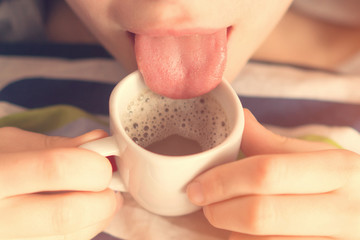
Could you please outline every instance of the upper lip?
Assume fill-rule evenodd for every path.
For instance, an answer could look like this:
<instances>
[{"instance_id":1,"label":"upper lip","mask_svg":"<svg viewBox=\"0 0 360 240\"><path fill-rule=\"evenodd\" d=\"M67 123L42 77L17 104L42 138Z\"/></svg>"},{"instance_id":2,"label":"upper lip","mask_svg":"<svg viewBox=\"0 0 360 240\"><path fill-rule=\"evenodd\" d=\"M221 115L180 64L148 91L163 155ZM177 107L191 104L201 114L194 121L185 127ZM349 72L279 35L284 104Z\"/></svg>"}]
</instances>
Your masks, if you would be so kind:
<instances>
[{"instance_id":1,"label":"upper lip","mask_svg":"<svg viewBox=\"0 0 360 240\"><path fill-rule=\"evenodd\" d=\"M136 34L141 34L148 35L156 37L157 36L182 36L196 34L210 34L215 32L220 29L189 29L183 30L185 29L180 30L170 29L171 30L163 29L159 29L157 30L149 30L131 31L127 31L132 42L134 43L135 38L134 38ZM228 28L227 26L227 38L228 40L230 36L233 28L233 26L229 26Z\"/></svg>"},{"instance_id":2,"label":"upper lip","mask_svg":"<svg viewBox=\"0 0 360 240\"><path fill-rule=\"evenodd\" d=\"M128 31L129 33L134 34L139 34L152 36L156 37L157 36L178 36L195 35L197 34L202 35L211 34L216 32L220 30L219 29L199 28L193 28L191 29L150 29L132 30ZM232 26L228 26L230 27L227 27L228 37L232 29Z\"/></svg>"},{"instance_id":3,"label":"upper lip","mask_svg":"<svg viewBox=\"0 0 360 240\"><path fill-rule=\"evenodd\" d=\"M152 29L140 30L130 31L131 33L136 34L140 34L154 36L178 36L193 35L198 34L202 35L211 34L217 32L219 29L196 28L195 28L191 28L193 29Z\"/></svg>"}]
</instances>

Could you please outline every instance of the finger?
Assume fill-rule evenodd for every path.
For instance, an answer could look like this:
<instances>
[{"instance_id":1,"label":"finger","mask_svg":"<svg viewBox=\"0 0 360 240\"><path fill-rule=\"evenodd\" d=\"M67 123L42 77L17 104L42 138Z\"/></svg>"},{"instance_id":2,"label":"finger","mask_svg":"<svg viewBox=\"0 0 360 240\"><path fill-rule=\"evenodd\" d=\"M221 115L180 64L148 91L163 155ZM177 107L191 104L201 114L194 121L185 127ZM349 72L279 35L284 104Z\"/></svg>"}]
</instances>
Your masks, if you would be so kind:
<instances>
[{"instance_id":1,"label":"finger","mask_svg":"<svg viewBox=\"0 0 360 240\"><path fill-rule=\"evenodd\" d=\"M254 117L249 110L245 109L244 111L245 117L245 126L242 139L241 149L246 156L250 156L264 154L289 153L294 152L298 152L315 151L327 149L337 149L337 147L326 143L320 142L307 141L298 139L284 137L273 133L261 125Z\"/></svg>"},{"instance_id":2,"label":"finger","mask_svg":"<svg viewBox=\"0 0 360 240\"><path fill-rule=\"evenodd\" d=\"M285 236L338 236L342 235L344 229L349 230L350 228L346 224L352 225L345 216L344 208L339 207L342 203L340 199L330 194L323 194L321 195L298 196L290 195L268 196L249 196L236 198L204 207L205 216L212 225L218 228L246 234L264 236L268 235ZM350 226L356 228L356 224Z\"/></svg>"},{"instance_id":3,"label":"finger","mask_svg":"<svg viewBox=\"0 0 360 240\"><path fill-rule=\"evenodd\" d=\"M87 150L75 148L57 148L53 149L40 151L13 153L6 153L0 154L0 160L1 164L0 171L0 198L22 194L46 191L76 190L81 191L100 191L106 189L111 179L112 173L112 169L111 165L107 159L97 154Z\"/></svg>"},{"instance_id":4,"label":"finger","mask_svg":"<svg viewBox=\"0 0 360 240\"><path fill-rule=\"evenodd\" d=\"M87 142L101 138L106 137L107 133L101 130L94 130L77 137L73 138L62 137L48 136L41 134L27 131L12 127L5 127L0 129L0 152L15 152L33 150L39 150L52 148L63 147L76 147Z\"/></svg>"},{"instance_id":5,"label":"finger","mask_svg":"<svg viewBox=\"0 0 360 240\"><path fill-rule=\"evenodd\" d=\"M94 235L102 230L106 222L111 218L122 203L121 197L116 196L113 191L108 189L101 192L73 192L53 194L39 194L25 195L6 199L2 201L0 211L1 211L0 220L0 239L27 238L47 236L62 236L65 240L64 236Z\"/></svg>"},{"instance_id":6,"label":"finger","mask_svg":"<svg viewBox=\"0 0 360 240\"><path fill-rule=\"evenodd\" d=\"M194 203L200 205L205 205L238 196L257 194L303 194L324 193L340 189L348 184L352 178L355 182L356 171L359 167L358 155L349 151L343 150L324 150L320 152L273 155L262 155L246 158L242 160L230 163L213 168L194 179L192 183L188 185L187 192L190 200ZM357 178L356 182L360 182Z\"/></svg>"},{"instance_id":7,"label":"finger","mask_svg":"<svg viewBox=\"0 0 360 240\"><path fill-rule=\"evenodd\" d=\"M238 233L232 233L230 236L229 240L331 240L334 238L326 237L320 237L308 236L304 237L298 236L262 236L250 235Z\"/></svg>"}]
</instances>

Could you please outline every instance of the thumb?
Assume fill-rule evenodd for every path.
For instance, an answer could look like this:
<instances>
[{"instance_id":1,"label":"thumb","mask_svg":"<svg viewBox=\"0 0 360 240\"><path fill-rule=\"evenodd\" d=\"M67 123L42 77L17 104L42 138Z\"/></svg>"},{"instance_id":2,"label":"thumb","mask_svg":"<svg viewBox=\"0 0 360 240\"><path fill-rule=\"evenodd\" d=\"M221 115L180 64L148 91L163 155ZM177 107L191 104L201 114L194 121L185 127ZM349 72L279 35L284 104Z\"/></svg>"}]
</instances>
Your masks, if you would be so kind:
<instances>
[{"instance_id":1,"label":"thumb","mask_svg":"<svg viewBox=\"0 0 360 240\"><path fill-rule=\"evenodd\" d=\"M16 152L32 150L40 150L52 148L69 147L76 147L84 143L108 136L106 132L101 130L94 130L77 137L73 138L53 136L48 136L43 134L26 131L18 128L10 127L0 128L0 152Z\"/></svg>"},{"instance_id":2,"label":"thumb","mask_svg":"<svg viewBox=\"0 0 360 240\"><path fill-rule=\"evenodd\" d=\"M248 109L244 109L245 121L245 126L242 140L241 149L246 156L249 156L265 154L276 154L297 152L301 152L316 151L328 149L336 149L336 147L327 143L319 142L308 141L297 139L284 137L276 134L270 131L260 124L253 115Z\"/></svg>"}]
</instances>

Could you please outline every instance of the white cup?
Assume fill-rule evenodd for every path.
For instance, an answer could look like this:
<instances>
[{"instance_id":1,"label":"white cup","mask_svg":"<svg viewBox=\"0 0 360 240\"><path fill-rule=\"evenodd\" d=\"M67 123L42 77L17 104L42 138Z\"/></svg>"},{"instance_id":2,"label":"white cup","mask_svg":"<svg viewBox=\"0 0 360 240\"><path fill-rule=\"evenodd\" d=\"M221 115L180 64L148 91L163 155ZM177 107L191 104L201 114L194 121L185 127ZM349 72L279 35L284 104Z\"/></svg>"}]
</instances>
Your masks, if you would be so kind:
<instances>
[{"instance_id":1,"label":"white cup","mask_svg":"<svg viewBox=\"0 0 360 240\"><path fill-rule=\"evenodd\" d=\"M227 116L230 128L230 132L225 140L214 148L196 154L181 156L169 156L157 154L149 151L136 144L126 133L120 118L131 101L148 89L144 82L140 73L136 71L123 79L112 91L109 103L110 117L110 125L112 136L82 145L81 147L94 151L104 156L108 156L115 155L118 168L118 172L114 174L110 188L120 191L129 192L132 196L142 207L155 214L166 216L176 216L188 214L199 209L199 207L192 204L188 199L186 192L186 187L189 182L201 173L215 166L236 160L239 152L242 135L244 127L244 121L243 108L237 95L230 85L226 81L222 81L215 89L211 91L211 95L219 102Z\"/></svg>"}]
</instances>

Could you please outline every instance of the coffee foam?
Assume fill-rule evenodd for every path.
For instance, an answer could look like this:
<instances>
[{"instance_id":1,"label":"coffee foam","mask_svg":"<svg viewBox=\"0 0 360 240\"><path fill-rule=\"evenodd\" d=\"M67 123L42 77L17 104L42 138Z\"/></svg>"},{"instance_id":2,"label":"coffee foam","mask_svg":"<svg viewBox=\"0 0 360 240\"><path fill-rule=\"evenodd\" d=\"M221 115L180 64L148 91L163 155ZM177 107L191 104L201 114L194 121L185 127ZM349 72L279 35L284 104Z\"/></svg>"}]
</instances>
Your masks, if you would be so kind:
<instances>
[{"instance_id":1,"label":"coffee foam","mask_svg":"<svg viewBox=\"0 0 360 240\"><path fill-rule=\"evenodd\" d=\"M175 100L158 95L149 90L146 91L135 99L131 101L127 107L127 111L121 117L122 124L129 137L140 146L145 147L155 142L160 141L174 134L197 141L204 151L212 148L223 142L229 133L229 124L225 112L217 101L210 93L196 98Z\"/></svg>"}]
</instances>

